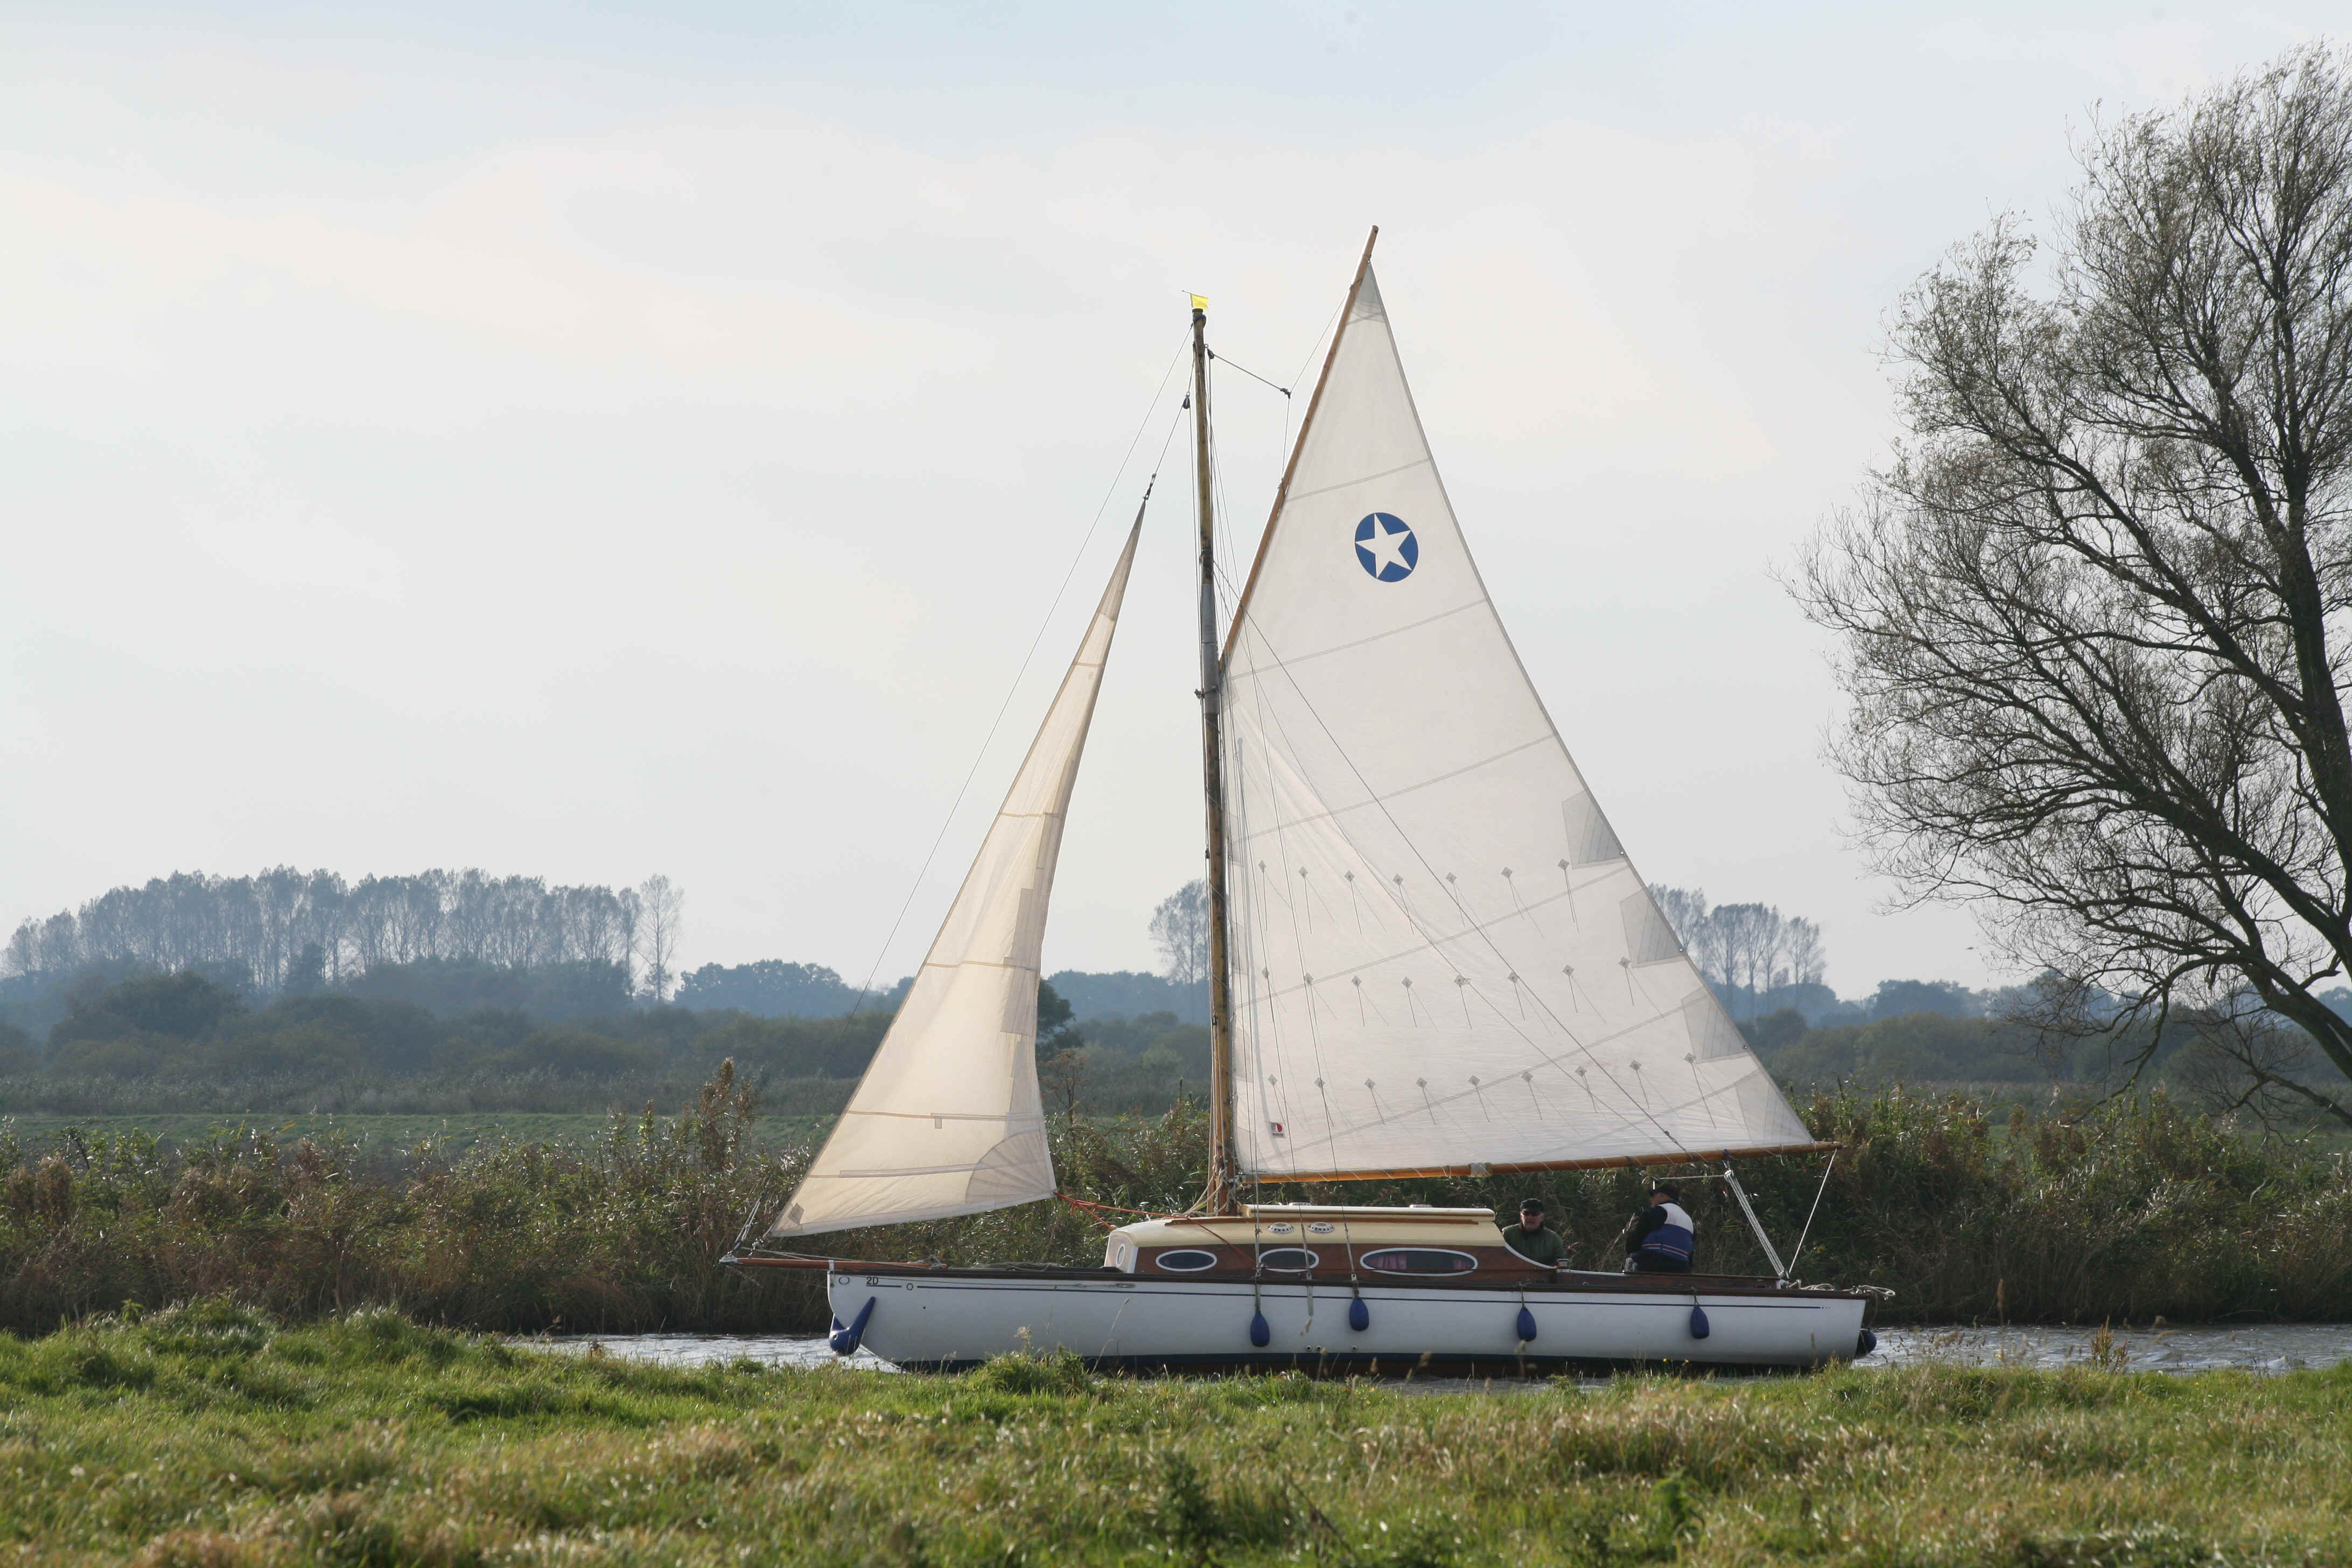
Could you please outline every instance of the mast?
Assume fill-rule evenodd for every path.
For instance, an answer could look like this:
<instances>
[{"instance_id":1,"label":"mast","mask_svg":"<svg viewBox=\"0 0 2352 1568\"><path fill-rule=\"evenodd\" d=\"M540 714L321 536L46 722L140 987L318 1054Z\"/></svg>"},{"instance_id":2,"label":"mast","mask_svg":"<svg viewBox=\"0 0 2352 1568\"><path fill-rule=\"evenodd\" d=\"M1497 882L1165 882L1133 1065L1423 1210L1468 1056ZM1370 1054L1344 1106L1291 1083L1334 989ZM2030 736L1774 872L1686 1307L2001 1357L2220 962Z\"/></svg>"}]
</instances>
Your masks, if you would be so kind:
<instances>
[{"instance_id":1,"label":"mast","mask_svg":"<svg viewBox=\"0 0 2352 1568\"><path fill-rule=\"evenodd\" d=\"M1205 299L1194 295L1192 315L1193 398L1199 524L1201 680L1207 854L1207 890L1210 930L1210 966L1212 1143L1206 1199L1212 1214L1235 1213L1238 1180L1234 1152L1232 1055L1221 701L1222 663L1216 617L1214 574L1214 511L1210 446L1209 355L1205 342Z\"/></svg>"}]
</instances>

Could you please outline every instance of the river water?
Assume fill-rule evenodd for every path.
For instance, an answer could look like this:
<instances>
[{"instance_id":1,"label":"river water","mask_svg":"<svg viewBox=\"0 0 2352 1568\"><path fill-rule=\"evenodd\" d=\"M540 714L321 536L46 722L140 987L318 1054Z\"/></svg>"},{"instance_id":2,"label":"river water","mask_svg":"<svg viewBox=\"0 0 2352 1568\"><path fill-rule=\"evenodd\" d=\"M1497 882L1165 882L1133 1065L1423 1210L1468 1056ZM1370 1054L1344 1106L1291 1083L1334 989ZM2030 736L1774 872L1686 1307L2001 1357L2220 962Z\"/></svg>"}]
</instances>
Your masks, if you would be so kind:
<instances>
[{"instance_id":1,"label":"river water","mask_svg":"<svg viewBox=\"0 0 2352 1568\"><path fill-rule=\"evenodd\" d=\"M2325 1368L2352 1360L2352 1324L2226 1327L2189 1326L2116 1331L2106 1359L2127 1369L2184 1373L2222 1369L2271 1373ZM2093 1363L2100 1351L2097 1330L2078 1328L1937 1328L1880 1329L1877 1352L1854 1364L1875 1368L1937 1363L1958 1365L2051 1368ZM609 1354L688 1367L747 1358L781 1366L814 1367L838 1362L822 1337L644 1334L604 1336L562 1336L530 1342L582 1352L597 1343ZM861 1349L846 1364L858 1369L894 1373L891 1364ZM1468 1388L1466 1380L1437 1380L1441 1386Z\"/></svg>"}]
</instances>

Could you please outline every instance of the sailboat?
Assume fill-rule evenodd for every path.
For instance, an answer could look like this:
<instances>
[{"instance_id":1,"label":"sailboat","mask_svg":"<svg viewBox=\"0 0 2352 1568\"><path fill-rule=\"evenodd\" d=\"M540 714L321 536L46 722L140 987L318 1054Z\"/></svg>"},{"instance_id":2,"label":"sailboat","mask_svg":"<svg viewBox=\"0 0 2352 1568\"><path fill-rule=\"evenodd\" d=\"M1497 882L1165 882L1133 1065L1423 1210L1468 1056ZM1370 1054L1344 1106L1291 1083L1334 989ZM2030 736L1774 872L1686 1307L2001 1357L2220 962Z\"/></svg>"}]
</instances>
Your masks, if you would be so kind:
<instances>
[{"instance_id":1,"label":"sailboat","mask_svg":"<svg viewBox=\"0 0 2352 1568\"><path fill-rule=\"evenodd\" d=\"M1064 823L1144 518L1139 513L1079 648L919 972L841 1119L764 1236L729 1256L740 1268L824 1268L838 1352L866 1349L907 1368L959 1369L1012 1351L1070 1352L1098 1366L1504 1371L1642 1363L1785 1369L1866 1354L1865 1292L1798 1285L1758 1225L1774 1276L1633 1274L1538 1266L1507 1248L1492 1210L1255 1203L1264 1185L1665 1164L1716 1166L1755 1223L1732 1161L1822 1151L1682 949L1553 724L1499 619L1435 468L1371 265L1372 230L1229 626L1218 627L1205 300L1193 300L1192 346L1212 1037L1210 1170L1194 1211L1118 1226L1098 1267L960 1267L832 1258L805 1241L831 1232L981 1213L1055 1194L1034 1051L1042 946Z\"/></svg>"}]
</instances>

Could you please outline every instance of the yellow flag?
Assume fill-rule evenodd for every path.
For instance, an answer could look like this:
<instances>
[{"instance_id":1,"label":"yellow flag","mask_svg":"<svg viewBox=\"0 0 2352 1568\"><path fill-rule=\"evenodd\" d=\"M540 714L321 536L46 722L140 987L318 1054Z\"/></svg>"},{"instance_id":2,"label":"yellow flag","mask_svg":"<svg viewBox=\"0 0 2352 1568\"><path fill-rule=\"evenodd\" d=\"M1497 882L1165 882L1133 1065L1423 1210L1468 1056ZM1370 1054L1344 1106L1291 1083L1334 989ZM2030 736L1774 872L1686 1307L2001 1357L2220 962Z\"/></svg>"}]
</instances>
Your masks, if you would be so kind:
<instances>
[{"instance_id":1,"label":"yellow flag","mask_svg":"<svg viewBox=\"0 0 2352 1568\"><path fill-rule=\"evenodd\" d=\"M1206 297L1195 294L1191 296L1192 306L1194 310L1205 311L1209 302Z\"/></svg>"}]
</instances>

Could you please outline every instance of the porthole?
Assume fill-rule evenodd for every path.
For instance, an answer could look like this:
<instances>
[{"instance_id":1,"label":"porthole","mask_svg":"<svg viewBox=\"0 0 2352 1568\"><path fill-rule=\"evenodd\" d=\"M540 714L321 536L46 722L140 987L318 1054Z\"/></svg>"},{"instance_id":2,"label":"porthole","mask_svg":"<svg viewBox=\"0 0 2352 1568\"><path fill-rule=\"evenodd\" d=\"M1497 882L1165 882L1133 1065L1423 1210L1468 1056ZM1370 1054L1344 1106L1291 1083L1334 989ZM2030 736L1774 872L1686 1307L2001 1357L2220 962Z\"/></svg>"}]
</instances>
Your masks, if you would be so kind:
<instances>
[{"instance_id":1,"label":"porthole","mask_svg":"<svg viewBox=\"0 0 2352 1568\"><path fill-rule=\"evenodd\" d=\"M1258 1261L1263 1268L1270 1270L1288 1272L1303 1272L1312 1269L1318 1262L1318 1255L1310 1250L1299 1247L1278 1247L1266 1249L1258 1255Z\"/></svg>"},{"instance_id":2,"label":"porthole","mask_svg":"<svg viewBox=\"0 0 2352 1568\"><path fill-rule=\"evenodd\" d=\"M1454 1250L1424 1247L1396 1247L1366 1254L1363 1258L1364 1268L1381 1273L1430 1275L1453 1274L1474 1271L1479 1267L1476 1258L1469 1254Z\"/></svg>"},{"instance_id":3,"label":"porthole","mask_svg":"<svg viewBox=\"0 0 2352 1568\"><path fill-rule=\"evenodd\" d=\"M1220 1260L1214 1252L1198 1249L1181 1249L1161 1252L1154 1259L1154 1266L1160 1269L1181 1272L1202 1271L1216 1268Z\"/></svg>"}]
</instances>

